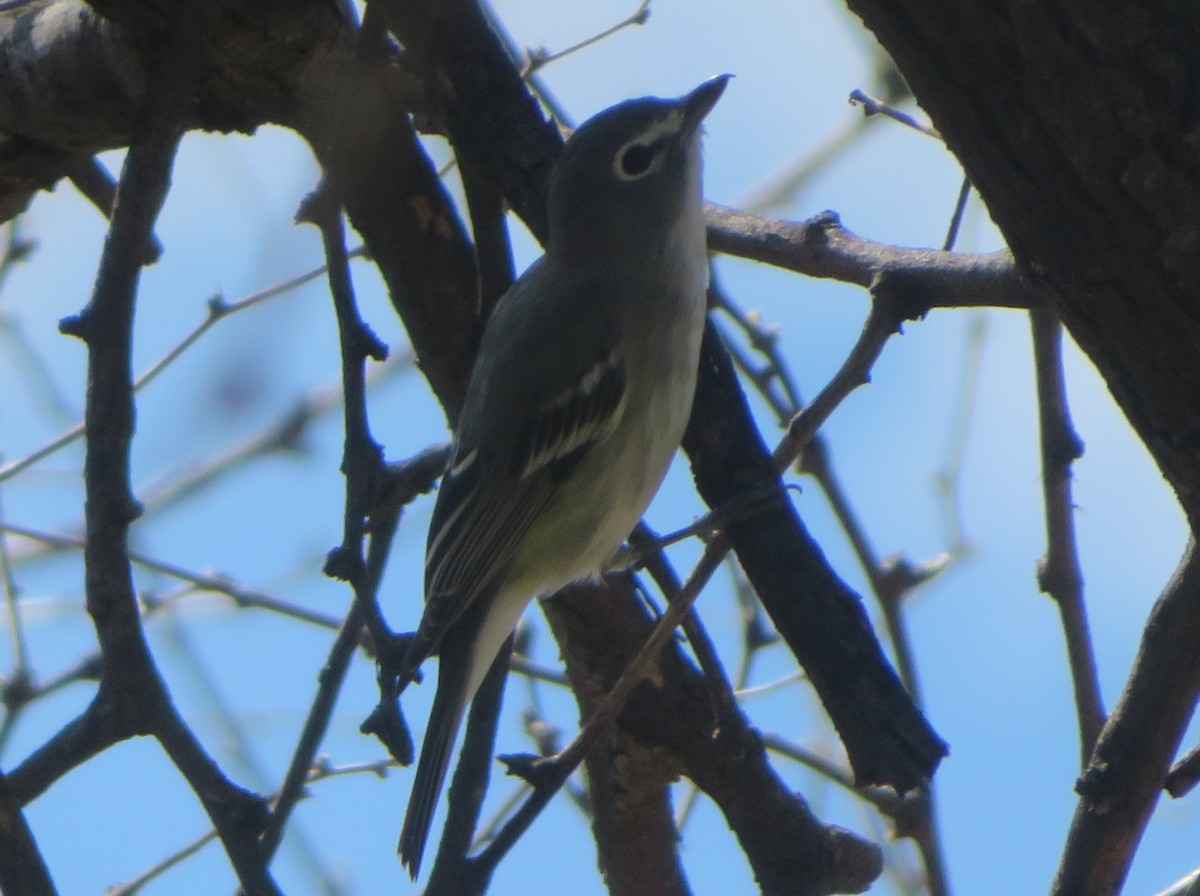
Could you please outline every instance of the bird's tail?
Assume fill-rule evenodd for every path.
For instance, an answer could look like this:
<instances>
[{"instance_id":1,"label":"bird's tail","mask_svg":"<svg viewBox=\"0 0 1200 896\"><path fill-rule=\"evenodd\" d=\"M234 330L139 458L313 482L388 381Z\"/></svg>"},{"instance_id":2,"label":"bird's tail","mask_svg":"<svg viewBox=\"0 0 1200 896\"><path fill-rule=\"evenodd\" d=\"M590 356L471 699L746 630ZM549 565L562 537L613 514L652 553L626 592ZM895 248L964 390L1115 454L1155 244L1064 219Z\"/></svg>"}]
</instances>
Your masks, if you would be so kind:
<instances>
[{"instance_id":1,"label":"bird's tail","mask_svg":"<svg viewBox=\"0 0 1200 896\"><path fill-rule=\"evenodd\" d=\"M412 879L416 879L437 803L444 783L453 747L468 701L465 676L443 657L439 664L438 685L423 743L399 842L399 852L402 864L408 868Z\"/></svg>"}]
</instances>

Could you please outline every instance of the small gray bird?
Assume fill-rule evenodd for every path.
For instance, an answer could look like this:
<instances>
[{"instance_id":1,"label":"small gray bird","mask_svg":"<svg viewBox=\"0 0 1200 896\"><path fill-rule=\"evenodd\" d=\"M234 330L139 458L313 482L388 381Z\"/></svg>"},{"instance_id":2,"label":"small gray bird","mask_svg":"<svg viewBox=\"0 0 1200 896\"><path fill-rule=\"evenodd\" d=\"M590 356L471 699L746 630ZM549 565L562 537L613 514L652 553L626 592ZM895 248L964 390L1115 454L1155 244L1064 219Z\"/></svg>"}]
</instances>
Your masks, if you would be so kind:
<instances>
[{"instance_id":1,"label":"small gray bird","mask_svg":"<svg viewBox=\"0 0 1200 896\"><path fill-rule=\"evenodd\" d=\"M566 144L550 178L548 251L505 294L487 325L465 399L452 455L438 495L427 543L424 614L406 656L404 683L430 654L439 653L438 684L399 844L401 859L415 879L456 737L470 701L529 601L600 573L618 550L657 491L681 439L693 400L705 314L708 268L702 195L701 122L719 99L730 76L723 74L678 99L640 98L604 110L578 128Z\"/></svg>"}]
</instances>

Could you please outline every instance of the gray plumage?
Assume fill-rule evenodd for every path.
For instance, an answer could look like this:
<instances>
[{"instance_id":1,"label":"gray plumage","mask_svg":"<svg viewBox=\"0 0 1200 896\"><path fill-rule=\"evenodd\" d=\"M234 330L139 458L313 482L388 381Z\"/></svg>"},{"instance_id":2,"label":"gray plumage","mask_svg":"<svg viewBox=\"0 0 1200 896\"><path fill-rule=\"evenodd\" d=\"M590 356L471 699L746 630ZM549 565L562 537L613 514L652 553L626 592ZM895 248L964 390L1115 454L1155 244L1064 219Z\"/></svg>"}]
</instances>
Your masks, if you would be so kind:
<instances>
[{"instance_id":1,"label":"gray plumage","mask_svg":"<svg viewBox=\"0 0 1200 896\"><path fill-rule=\"evenodd\" d=\"M440 654L438 684L400 840L401 859L416 876L456 736L468 704L529 600L599 573L624 541L653 497L681 440L694 393L708 278L701 181L700 124L720 96L729 77L721 75L676 101L645 97L610 108L582 125L568 141L551 177L548 205L550 228L547 252L505 294L487 325L462 412L453 453L438 495L427 544L424 614L405 661L406 679L429 655Z\"/></svg>"}]
</instances>

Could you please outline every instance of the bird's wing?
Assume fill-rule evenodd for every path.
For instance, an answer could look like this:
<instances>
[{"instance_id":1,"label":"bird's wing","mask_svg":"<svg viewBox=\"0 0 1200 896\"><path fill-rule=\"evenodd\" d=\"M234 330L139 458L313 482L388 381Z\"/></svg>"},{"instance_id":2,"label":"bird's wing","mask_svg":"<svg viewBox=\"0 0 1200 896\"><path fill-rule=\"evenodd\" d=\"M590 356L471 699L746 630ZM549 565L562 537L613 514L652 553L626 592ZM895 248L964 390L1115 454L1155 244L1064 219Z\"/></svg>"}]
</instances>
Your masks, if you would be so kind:
<instances>
[{"instance_id":1,"label":"bird's wing","mask_svg":"<svg viewBox=\"0 0 1200 896\"><path fill-rule=\"evenodd\" d=\"M409 664L413 667L435 651L445 633L473 600L492 588L560 484L591 448L614 431L626 405L625 367L610 353L578 374L568 388L512 410L521 417L514 439L505 440L500 449L477 440L486 432L471 432L458 442L442 482L431 525L426 558L426 608L414 643L409 650Z\"/></svg>"},{"instance_id":2,"label":"bird's wing","mask_svg":"<svg viewBox=\"0 0 1200 896\"><path fill-rule=\"evenodd\" d=\"M623 412L626 394L625 367L610 353L587 370L566 389L542 402L524 419L513 456L513 469L522 480L546 470L555 483L564 479L588 448L609 435L618 423Z\"/></svg>"}]
</instances>

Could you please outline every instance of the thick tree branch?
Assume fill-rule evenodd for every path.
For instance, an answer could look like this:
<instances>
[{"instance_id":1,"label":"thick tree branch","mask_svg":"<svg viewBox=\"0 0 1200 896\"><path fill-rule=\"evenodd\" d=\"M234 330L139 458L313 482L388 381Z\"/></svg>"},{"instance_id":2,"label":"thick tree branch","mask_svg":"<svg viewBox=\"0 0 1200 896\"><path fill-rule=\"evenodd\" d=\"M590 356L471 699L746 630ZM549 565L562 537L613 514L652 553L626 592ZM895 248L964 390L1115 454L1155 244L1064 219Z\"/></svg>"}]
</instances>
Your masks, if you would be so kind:
<instances>
[{"instance_id":1,"label":"thick tree branch","mask_svg":"<svg viewBox=\"0 0 1200 896\"><path fill-rule=\"evenodd\" d=\"M714 717L714 703L703 675L684 658L677 643L669 642L652 665L653 675L636 687L618 718L620 739L600 738L591 748L611 762L624 737L632 736L645 745L664 748L668 757L717 803L745 851L764 894L861 892L880 874L880 855L874 847L846 831L819 823L799 796L788 791L771 767L758 734L735 706L722 718ZM615 583L606 602L600 605L583 589L570 589L546 603L547 616L566 649L567 668L577 693L584 695L581 711L590 715L630 666L634 656L643 648L655 624L627 584Z\"/></svg>"},{"instance_id":2,"label":"thick tree branch","mask_svg":"<svg viewBox=\"0 0 1200 896\"><path fill-rule=\"evenodd\" d=\"M473 252L457 214L418 142L404 109L418 105L412 84L393 59L357 59L355 31L329 0L275 0L251 5L229 2L226 17L211 3L211 21L223 27L206 28L197 37L196 53L203 57L189 105L179 112L184 129L251 130L264 123L284 123L307 139L338 189L355 227L363 234L413 340L422 371L452 418L461 400L481 325ZM110 1L100 4L110 23L80 0L41 0L0 14L0 129L6 141L0 164L0 221L25 207L33 193L79 171L96 152L130 144L135 111L147 87L145 48L135 37L139 28L160 26L162 9L145 4Z\"/></svg>"},{"instance_id":3,"label":"thick tree branch","mask_svg":"<svg viewBox=\"0 0 1200 896\"><path fill-rule=\"evenodd\" d=\"M1195 304L1200 288L1200 162L1195 151L1195 16L1192 7L1138 0L1107 3L1102 16L1087 2L1006 6L974 0L947 15L945 4L924 0L847 0L893 56L921 103L983 197L1027 278L1046 289L1048 303L1093 363L1177 495L1194 535L1200 526L1200 403L1200 370L1194 347L1200 340ZM1194 636L1200 604L1194 542L1147 624L1139 657L1118 707L1106 724L1080 785L1081 799L1054 890L1058 894L1106 894L1118 891L1200 689L1200 649Z\"/></svg>"},{"instance_id":4,"label":"thick tree branch","mask_svg":"<svg viewBox=\"0 0 1200 896\"><path fill-rule=\"evenodd\" d=\"M52 737L36 749L8 775L8 787L12 797L17 803L24 805L35 799L72 770L115 744L132 736L124 722L97 699L93 699L85 711L65 725Z\"/></svg>"},{"instance_id":5,"label":"thick tree branch","mask_svg":"<svg viewBox=\"0 0 1200 896\"><path fill-rule=\"evenodd\" d=\"M4 133L0 180L0 221L22 210L36 191L78 171L96 152L129 145L142 98L152 80L147 71L146 50L163 41L161 36L143 41L145 26L162 29L162 16L145 17L146 2L85 3L80 0L33 0L0 13L0 132ZM304 86L328 56L349 47L352 29L338 14L338 5L328 0L272 0L251 4L229 1L205 4L212 17L198 32L192 51L197 75L186 106L180 110L182 127L221 131L252 131L262 123L273 122L296 127L303 116Z\"/></svg>"},{"instance_id":6,"label":"thick tree branch","mask_svg":"<svg viewBox=\"0 0 1200 896\"><path fill-rule=\"evenodd\" d=\"M406 112L405 84L391 57L377 53L357 53L349 41L317 56L298 86L296 127L312 146L330 182L387 283L391 299L408 333L421 370L453 422L460 406L482 326L474 251L457 213L419 141Z\"/></svg>"},{"instance_id":7,"label":"thick tree branch","mask_svg":"<svg viewBox=\"0 0 1200 896\"><path fill-rule=\"evenodd\" d=\"M546 121L518 71L476 2L469 0L377 0L384 10L389 28L397 35L423 76L425 112L447 134L472 178L481 177L493 185L538 238L544 242L548 226L545 206L547 178L563 142L552 124Z\"/></svg>"},{"instance_id":8,"label":"thick tree branch","mask_svg":"<svg viewBox=\"0 0 1200 896\"><path fill-rule=\"evenodd\" d=\"M750 519L733 521L725 530L741 563L775 625L806 670L840 734L860 784L885 783L904 791L924 784L947 749L911 701L880 651L858 598L833 571L789 502L781 499ZM778 478L778 463L788 464L788 443L801 449L824 416L847 390L860 382L865 368L846 364L845 386L825 390L797 420L774 458L763 443L719 338L711 326L705 336L697 401L684 441L699 491L710 506L719 507L753 485ZM881 339L894 330L897 320L879 326Z\"/></svg>"},{"instance_id":9,"label":"thick tree branch","mask_svg":"<svg viewBox=\"0 0 1200 896\"><path fill-rule=\"evenodd\" d=\"M10 792L5 777L0 773L0 892L19 894L23 896L56 896L57 892L44 861L26 821L19 802Z\"/></svg>"},{"instance_id":10,"label":"thick tree branch","mask_svg":"<svg viewBox=\"0 0 1200 896\"><path fill-rule=\"evenodd\" d=\"M920 103L964 167L1012 249L1023 274L1047 290L1047 300L1094 364L1177 494L1195 532L1200 523L1200 402L1200 369L1193 346L1200 343L1200 318L1194 313L1200 282L1200 158L1196 153L1195 96L1196 21L1193 7L1155 0L1120 0L1105 5L1102 16L1088 0L1011 6L975 0L957 5L952 16L938 0L847 0L896 60Z\"/></svg>"}]
</instances>

